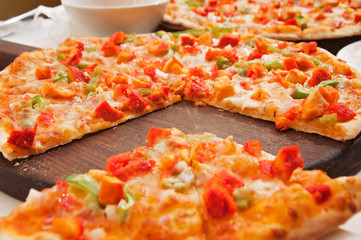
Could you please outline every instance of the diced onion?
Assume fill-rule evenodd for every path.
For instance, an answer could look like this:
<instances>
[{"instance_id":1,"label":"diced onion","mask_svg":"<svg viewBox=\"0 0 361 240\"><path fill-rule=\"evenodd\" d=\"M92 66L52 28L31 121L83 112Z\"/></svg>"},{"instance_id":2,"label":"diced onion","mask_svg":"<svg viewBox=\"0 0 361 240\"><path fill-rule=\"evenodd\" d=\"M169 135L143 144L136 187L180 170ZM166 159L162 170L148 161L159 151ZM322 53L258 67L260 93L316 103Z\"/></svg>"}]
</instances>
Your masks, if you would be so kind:
<instances>
[{"instance_id":1,"label":"diced onion","mask_svg":"<svg viewBox=\"0 0 361 240\"><path fill-rule=\"evenodd\" d=\"M169 74L163 72L157 69L155 70L157 71L155 71L157 75L164 78L168 78L169 76Z\"/></svg>"}]
</instances>

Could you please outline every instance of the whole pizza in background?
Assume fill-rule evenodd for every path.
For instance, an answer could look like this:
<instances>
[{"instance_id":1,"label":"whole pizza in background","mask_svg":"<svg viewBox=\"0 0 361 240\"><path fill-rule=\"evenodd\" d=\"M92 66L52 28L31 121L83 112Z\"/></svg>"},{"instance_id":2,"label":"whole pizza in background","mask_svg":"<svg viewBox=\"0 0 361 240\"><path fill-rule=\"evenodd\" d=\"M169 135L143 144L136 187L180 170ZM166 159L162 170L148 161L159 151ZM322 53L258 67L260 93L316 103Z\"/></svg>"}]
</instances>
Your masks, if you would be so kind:
<instances>
[{"instance_id":1,"label":"whole pizza in background","mask_svg":"<svg viewBox=\"0 0 361 240\"><path fill-rule=\"evenodd\" d=\"M165 16L164 20L170 27L183 28L218 27L224 27L231 28L242 33L252 33L278 39L291 40L310 40L345 37L361 34L361 2L358 0L324 0L320 1L312 0L273 0L269 1L255 0L172 0Z\"/></svg>"}]
</instances>

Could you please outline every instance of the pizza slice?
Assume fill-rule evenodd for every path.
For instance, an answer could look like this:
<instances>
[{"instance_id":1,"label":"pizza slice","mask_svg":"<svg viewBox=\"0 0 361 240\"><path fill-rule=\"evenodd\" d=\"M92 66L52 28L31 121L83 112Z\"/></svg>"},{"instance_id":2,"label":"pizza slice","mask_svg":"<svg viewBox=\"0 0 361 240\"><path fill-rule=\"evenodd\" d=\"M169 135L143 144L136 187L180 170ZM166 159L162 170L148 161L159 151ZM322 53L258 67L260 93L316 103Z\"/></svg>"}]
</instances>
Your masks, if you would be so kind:
<instances>
[{"instance_id":1,"label":"pizza slice","mask_svg":"<svg viewBox=\"0 0 361 240\"><path fill-rule=\"evenodd\" d=\"M166 84L164 77L155 77L155 66L161 66L162 60L151 54L144 45L146 41L151 41L150 37L145 39L141 36L129 35L119 32L106 39L90 39L70 38L56 49L44 49L22 54L0 73L0 96L1 100L0 141L1 151L6 158L10 160L44 152L49 149L82 137L86 134L107 128L165 107L181 100L180 96L174 93Z\"/></svg>"},{"instance_id":2,"label":"pizza slice","mask_svg":"<svg viewBox=\"0 0 361 240\"><path fill-rule=\"evenodd\" d=\"M360 89L359 80L361 75L355 70L325 50L318 47L316 42L305 42L297 43L274 40L254 35L240 35L236 33L227 33L225 28L218 29L219 38L211 37L213 29L208 30L191 30L173 34L177 48L174 58L179 60L183 66L191 66L182 70L187 75L174 80L171 84L183 87L184 99L194 101L198 105L210 105L256 118L275 122L276 128L282 131L291 128L306 132L317 133L334 139L343 141L355 138L361 130L360 109Z\"/></svg>"},{"instance_id":3,"label":"pizza slice","mask_svg":"<svg viewBox=\"0 0 361 240\"><path fill-rule=\"evenodd\" d=\"M361 27L359 23L361 19L360 2L355 0L347 1L321 0L323 1L311 0L296 0L298 1L278 0L267 1L261 0L238 0L234 1L224 0L172 0L164 17L164 21L169 28L173 26L178 29L182 26L184 29L195 28L218 27L224 27L231 28L242 33L248 32L265 36L277 39L290 40L310 40L345 37L356 35L360 35Z\"/></svg>"},{"instance_id":4,"label":"pizza slice","mask_svg":"<svg viewBox=\"0 0 361 240\"><path fill-rule=\"evenodd\" d=\"M0 239L285 239L316 239L335 228L361 209L361 179L357 177L343 177L332 179L320 170L302 171L303 161L297 146L288 146L281 149L276 156L263 152L260 141L250 140L242 146L233 141L231 137L221 139L210 133L196 134L185 134L177 129L161 129L151 128L147 138L149 145L137 148L132 151L109 157L106 162L106 170L91 170L85 174L74 174L63 180L59 181L51 188L41 191L31 190L27 200L5 217L0 219Z\"/></svg>"}]
</instances>

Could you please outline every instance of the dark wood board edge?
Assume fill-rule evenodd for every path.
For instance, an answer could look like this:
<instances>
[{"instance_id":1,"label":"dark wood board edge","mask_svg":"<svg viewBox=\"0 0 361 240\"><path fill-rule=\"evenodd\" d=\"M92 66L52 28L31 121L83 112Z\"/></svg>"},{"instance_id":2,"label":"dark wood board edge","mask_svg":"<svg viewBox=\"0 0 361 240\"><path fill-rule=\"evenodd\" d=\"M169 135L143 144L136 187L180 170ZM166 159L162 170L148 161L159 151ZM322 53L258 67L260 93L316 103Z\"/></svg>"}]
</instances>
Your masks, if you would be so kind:
<instances>
[{"instance_id":1,"label":"dark wood board edge","mask_svg":"<svg viewBox=\"0 0 361 240\"><path fill-rule=\"evenodd\" d=\"M186 133L194 133L211 132L222 138L232 135L235 141L242 144L251 139L261 140L263 150L276 155L281 147L288 145L299 145L305 164L304 169L318 168L326 171L333 177L344 175L353 170L354 166L359 163L359 158L345 157L351 148L357 156L357 149L361 149L359 137L356 141L340 142L314 134L309 134L292 130L285 132L280 132L274 127L274 123L256 119L234 113L223 111L213 107L202 107L194 106L192 102L183 101L167 108L121 124L116 127L95 133L86 135L81 139L50 150L43 154L32 156L28 158L11 162L1 157L0 162L0 175L7 176L8 182L0 182L0 189L6 193L20 200L24 200L30 188L41 190L54 184L56 180L61 180L73 173L84 173L91 169L105 169L105 162L107 157L123 152L130 151L134 148L148 144L145 141L148 130L153 127L169 128L176 127ZM339 156L340 161L334 161ZM83 161L78 161L79 157Z\"/></svg>"},{"instance_id":2,"label":"dark wood board edge","mask_svg":"<svg viewBox=\"0 0 361 240\"><path fill-rule=\"evenodd\" d=\"M36 50L36 48L29 46L19 44L3 40L0 39L0 70L4 69L7 66L18 56L23 52Z\"/></svg>"}]
</instances>

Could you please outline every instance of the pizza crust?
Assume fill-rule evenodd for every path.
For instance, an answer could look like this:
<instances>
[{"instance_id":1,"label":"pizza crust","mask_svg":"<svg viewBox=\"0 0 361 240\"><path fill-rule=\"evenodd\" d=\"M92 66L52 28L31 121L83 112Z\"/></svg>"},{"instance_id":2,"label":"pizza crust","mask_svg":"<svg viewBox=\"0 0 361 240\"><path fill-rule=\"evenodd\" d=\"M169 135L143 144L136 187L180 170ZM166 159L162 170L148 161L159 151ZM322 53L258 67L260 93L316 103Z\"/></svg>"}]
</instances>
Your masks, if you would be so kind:
<instances>
[{"instance_id":1,"label":"pizza crust","mask_svg":"<svg viewBox=\"0 0 361 240\"><path fill-rule=\"evenodd\" d=\"M325 235L333 230L338 226L342 224L346 221L357 212L361 211L361 192L356 189L361 189L361 179L357 177L338 177L340 178L334 179L336 182L344 187L343 191L333 193L334 195L330 201L327 205L331 206L340 205L341 203L340 209L336 210L327 208L323 209L322 213L315 216L315 217L304 222L302 228L290 231L289 240L317 239L320 237ZM348 194L352 199L344 199Z\"/></svg>"},{"instance_id":2,"label":"pizza crust","mask_svg":"<svg viewBox=\"0 0 361 240\"><path fill-rule=\"evenodd\" d=\"M275 39L296 41L303 40L309 41L312 40L331 39L349 37L355 36L361 34L361 25L355 25L351 26L346 26L342 28L338 29L333 28L324 26L318 26L307 28L302 31L294 29L290 29L289 26L277 26L270 28L266 28L261 30L257 30L256 34Z\"/></svg>"}]
</instances>

